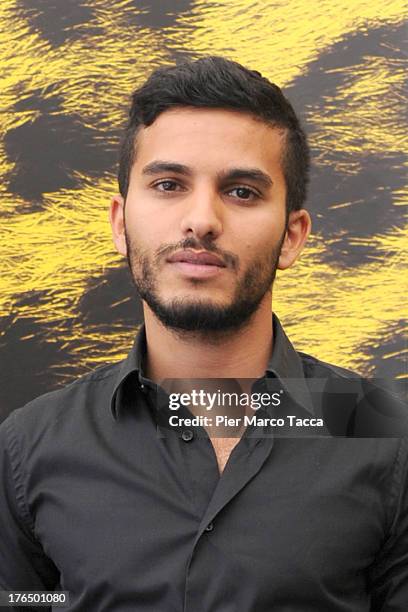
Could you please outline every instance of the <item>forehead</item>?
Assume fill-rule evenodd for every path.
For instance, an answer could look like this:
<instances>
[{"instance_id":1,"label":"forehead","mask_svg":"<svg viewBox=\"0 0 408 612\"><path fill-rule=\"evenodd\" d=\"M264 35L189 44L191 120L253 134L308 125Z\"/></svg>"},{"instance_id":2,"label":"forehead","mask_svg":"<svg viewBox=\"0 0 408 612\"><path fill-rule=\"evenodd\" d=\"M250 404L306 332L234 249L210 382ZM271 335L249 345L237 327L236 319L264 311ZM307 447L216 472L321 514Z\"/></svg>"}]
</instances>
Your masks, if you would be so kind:
<instances>
[{"instance_id":1,"label":"forehead","mask_svg":"<svg viewBox=\"0 0 408 612\"><path fill-rule=\"evenodd\" d=\"M182 107L164 111L150 126L140 129L136 139L136 147L135 166L140 168L155 159L172 160L205 169L219 168L221 166L241 166L245 163L271 169L279 165L285 144L285 129L268 124L244 112L219 109L186 108Z\"/></svg>"}]
</instances>

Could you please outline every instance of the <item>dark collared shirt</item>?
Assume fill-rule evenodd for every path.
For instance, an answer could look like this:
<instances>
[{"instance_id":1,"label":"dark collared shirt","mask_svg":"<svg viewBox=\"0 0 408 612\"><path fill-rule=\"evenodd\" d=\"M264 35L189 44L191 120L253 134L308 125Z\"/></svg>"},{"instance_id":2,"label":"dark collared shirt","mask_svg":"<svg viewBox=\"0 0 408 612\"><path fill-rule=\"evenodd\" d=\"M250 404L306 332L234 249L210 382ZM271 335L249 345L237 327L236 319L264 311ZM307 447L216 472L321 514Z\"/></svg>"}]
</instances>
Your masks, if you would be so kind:
<instances>
[{"instance_id":1,"label":"dark collared shirt","mask_svg":"<svg viewBox=\"0 0 408 612\"><path fill-rule=\"evenodd\" d=\"M202 427L168 431L158 436L158 410L152 398L158 388L143 376L145 335L142 327L126 360L118 364L103 367L66 387L43 396L12 413L0 427L0 466L1 480L0 519L0 588L6 590L67 590L71 596L68 610L86 612L374 612L406 612L408 608L408 438L304 436L298 437L271 434L259 436L251 425L235 447L220 478L212 443ZM314 382L348 380L350 373L295 351L275 317L274 322L274 349L264 378L278 380L297 415L323 414L326 408L315 401ZM332 394L332 399L350 416L351 395ZM343 435L344 424L333 418L331 427ZM359 420L354 415L347 419L347 430Z\"/></svg>"}]
</instances>

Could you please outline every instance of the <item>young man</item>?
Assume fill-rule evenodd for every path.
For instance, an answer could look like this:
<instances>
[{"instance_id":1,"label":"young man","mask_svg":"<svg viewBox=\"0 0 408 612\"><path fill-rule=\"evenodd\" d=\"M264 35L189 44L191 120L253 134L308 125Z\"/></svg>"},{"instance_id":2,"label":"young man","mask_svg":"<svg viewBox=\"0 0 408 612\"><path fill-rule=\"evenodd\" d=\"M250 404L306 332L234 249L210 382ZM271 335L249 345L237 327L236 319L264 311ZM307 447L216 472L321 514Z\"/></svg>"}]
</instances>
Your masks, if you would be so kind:
<instances>
[{"instance_id":1,"label":"young man","mask_svg":"<svg viewBox=\"0 0 408 612\"><path fill-rule=\"evenodd\" d=\"M359 418L374 404L368 401L357 411L355 394L317 393L315 383L324 380L333 385L350 379L350 373L295 351L271 310L271 290L276 270L290 267L301 252L310 231L310 216L304 208L309 162L307 141L291 106L279 89L256 72L221 58L208 58L156 71L133 96L130 118L122 148L119 175L120 194L112 199L110 218L115 246L126 259L143 302L145 322L127 358L119 364L104 367L63 389L46 395L15 411L0 428L3 499L0 510L0 587L8 591L65 589L70 595L69 610L232 612L293 611L404 611L408 609L408 439L396 436L378 437L378 427ZM168 426L174 413L168 398L188 399L199 379L207 390L215 382L252 393L274 387L276 403L261 410L265 420L218 431L210 420L195 424L194 417L204 417L203 401L182 404L176 427ZM286 435L277 433L280 419L286 425L285 412L290 424L325 426L324 433ZM171 380L183 393L166 395L164 379ZM341 411L333 415L334 403Z\"/></svg>"}]
</instances>

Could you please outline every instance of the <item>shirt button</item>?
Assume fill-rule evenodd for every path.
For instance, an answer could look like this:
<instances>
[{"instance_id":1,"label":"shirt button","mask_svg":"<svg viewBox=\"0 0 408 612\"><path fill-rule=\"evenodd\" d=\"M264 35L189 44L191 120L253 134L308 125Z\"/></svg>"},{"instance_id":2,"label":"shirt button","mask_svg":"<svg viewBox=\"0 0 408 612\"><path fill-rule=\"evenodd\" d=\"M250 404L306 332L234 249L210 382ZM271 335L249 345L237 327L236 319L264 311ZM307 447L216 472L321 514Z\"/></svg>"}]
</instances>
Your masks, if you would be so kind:
<instances>
[{"instance_id":1,"label":"shirt button","mask_svg":"<svg viewBox=\"0 0 408 612\"><path fill-rule=\"evenodd\" d=\"M194 435L193 431L189 430L184 430L181 435L183 441L187 442L191 441L194 437Z\"/></svg>"},{"instance_id":2,"label":"shirt button","mask_svg":"<svg viewBox=\"0 0 408 612\"><path fill-rule=\"evenodd\" d=\"M210 532L214 529L214 525L213 522L211 522L206 526L205 531Z\"/></svg>"}]
</instances>

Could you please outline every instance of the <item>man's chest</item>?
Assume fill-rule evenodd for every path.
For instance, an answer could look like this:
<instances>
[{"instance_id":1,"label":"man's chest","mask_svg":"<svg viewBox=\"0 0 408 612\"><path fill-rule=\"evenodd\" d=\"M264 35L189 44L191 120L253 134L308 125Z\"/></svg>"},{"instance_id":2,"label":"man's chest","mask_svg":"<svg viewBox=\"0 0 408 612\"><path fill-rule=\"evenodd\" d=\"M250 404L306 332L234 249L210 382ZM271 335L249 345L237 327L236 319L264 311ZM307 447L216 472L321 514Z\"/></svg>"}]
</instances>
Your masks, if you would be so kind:
<instances>
[{"instance_id":1,"label":"man's chest","mask_svg":"<svg viewBox=\"0 0 408 612\"><path fill-rule=\"evenodd\" d=\"M45 551L60 569L63 587L74 592L97 592L106 583L132 598L145 598L153 588L155 605L178 609L168 602L182 602L188 588L191 597L199 595L206 584L211 584L212 592L205 610L209 609L223 592L240 592L249 600L246 608L271 605L282 597L293 597L294 588L306 611L312 599L336 597L346 583L362 597L367 569L372 563L384 537L384 502L365 459L349 461L347 466L338 462L348 454L326 445L314 445L309 441L279 441L269 453L262 452L264 439L255 444L235 449L228 467L217 481L206 480L206 470L197 471L196 467L215 458L212 450L207 457L195 456L194 444L185 444L182 454L170 446L156 455L153 449L148 460L140 454L110 456L103 472L92 465L92 456L82 470L71 474L70 488L59 488L57 475L40 487L35 506L37 532ZM236 440L227 444L220 442L218 462L222 464ZM124 462L119 471L116 461Z\"/></svg>"},{"instance_id":2,"label":"man's chest","mask_svg":"<svg viewBox=\"0 0 408 612\"><path fill-rule=\"evenodd\" d=\"M239 441L239 439L235 438L227 438L215 437L211 440L217 460L218 468L221 475L223 471L232 451Z\"/></svg>"}]
</instances>

